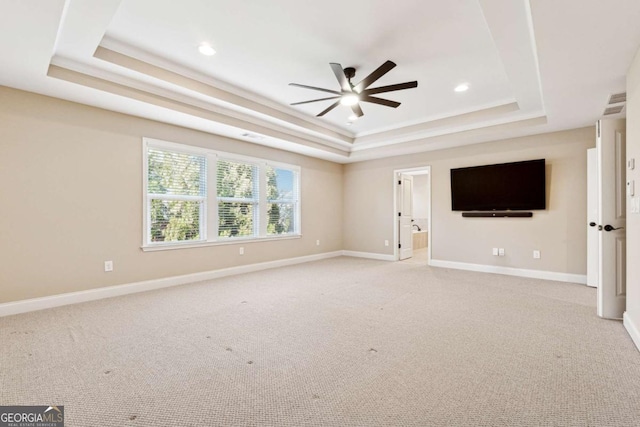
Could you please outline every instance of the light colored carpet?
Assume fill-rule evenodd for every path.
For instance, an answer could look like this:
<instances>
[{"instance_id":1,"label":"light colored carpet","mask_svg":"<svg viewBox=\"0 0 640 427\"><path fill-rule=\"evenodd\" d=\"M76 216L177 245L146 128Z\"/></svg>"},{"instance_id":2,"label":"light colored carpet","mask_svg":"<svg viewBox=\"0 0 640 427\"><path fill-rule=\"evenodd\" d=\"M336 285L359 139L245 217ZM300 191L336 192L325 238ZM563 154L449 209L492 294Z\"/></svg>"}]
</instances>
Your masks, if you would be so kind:
<instances>
[{"instance_id":1,"label":"light colored carpet","mask_svg":"<svg viewBox=\"0 0 640 427\"><path fill-rule=\"evenodd\" d=\"M0 404L64 405L68 426L571 426L640 426L640 355L619 322L599 319L595 313L595 290L581 285L426 267L415 263L393 263L343 257L0 319Z\"/></svg>"},{"instance_id":2,"label":"light colored carpet","mask_svg":"<svg viewBox=\"0 0 640 427\"><path fill-rule=\"evenodd\" d=\"M412 257L405 260L403 260L403 262L408 263L415 263L422 264L426 266L428 263L428 257L427 248L421 248L423 249L413 250L413 254Z\"/></svg>"}]
</instances>

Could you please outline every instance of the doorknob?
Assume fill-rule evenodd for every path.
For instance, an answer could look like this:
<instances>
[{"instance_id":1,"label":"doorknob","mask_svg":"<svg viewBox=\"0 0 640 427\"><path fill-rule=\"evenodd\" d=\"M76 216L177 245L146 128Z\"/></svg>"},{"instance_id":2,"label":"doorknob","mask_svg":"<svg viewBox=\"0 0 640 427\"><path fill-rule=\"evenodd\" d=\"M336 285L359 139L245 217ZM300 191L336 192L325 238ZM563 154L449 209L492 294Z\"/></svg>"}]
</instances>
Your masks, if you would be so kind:
<instances>
[{"instance_id":1,"label":"doorknob","mask_svg":"<svg viewBox=\"0 0 640 427\"><path fill-rule=\"evenodd\" d=\"M596 223L595 222L591 222L590 221L589 226L594 227L596 226Z\"/></svg>"},{"instance_id":2,"label":"doorknob","mask_svg":"<svg viewBox=\"0 0 640 427\"><path fill-rule=\"evenodd\" d=\"M616 228L608 224L604 226L604 230L608 232L615 230L622 229L625 227L620 227Z\"/></svg>"}]
</instances>

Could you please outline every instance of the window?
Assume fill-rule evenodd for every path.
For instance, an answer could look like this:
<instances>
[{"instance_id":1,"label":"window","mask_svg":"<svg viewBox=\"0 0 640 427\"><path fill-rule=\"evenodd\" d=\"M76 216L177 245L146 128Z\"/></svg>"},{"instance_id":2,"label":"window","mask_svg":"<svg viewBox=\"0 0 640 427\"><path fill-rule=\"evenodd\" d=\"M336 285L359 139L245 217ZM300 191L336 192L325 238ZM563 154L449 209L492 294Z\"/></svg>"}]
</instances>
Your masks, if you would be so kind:
<instances>
[{"instance_id":1,"label":"window","mask_svg":"<svg viewBox=\"0 0 640 427\"><path fill-rule=\"evenodd\" d=\"M206 160L204 156L172 151L168 151L149 148L147 155L148 164L147 173L147 202L149 233L149 242L167 242L200 240L204 238L203 225L206 209L205 201L206 197Z\"/></svg>"},{"instance_id":2,"label":"window","mask_svg":"<svg viewBox=\"0 0 640 427\"><path fill-rule=\"evenodd\" d=\"M258 209L259 205L258 172L258 165L219 159L217 163L217 189L218 211L218 237L243 237L256 235L259 215Z\"/></svg>"},{"instance_id":3,"label":"window","mask_svg":"<svg viewBox=\"0 0 640 427\"><path fill-rule=\"evenodd\" d=\"M294 233L297 228L296 217L297 217L299 193L296 172L290 169L278 168L267 165L266 169L267 189L267 235L277 235Z\"/></svg>"},{"instance_id":4,"label":"window","mask_svg":"<svg viewBox=\"0 0 640 427\"><path fill-rule=\"evenodd\" d=\"M144 138L145 183L145 223L143 248L173 248L182 246L226 243L239 240L296 237L300 235L300 198L299 189L300 167L270 161Z\"/></svg>"}]
</instances>

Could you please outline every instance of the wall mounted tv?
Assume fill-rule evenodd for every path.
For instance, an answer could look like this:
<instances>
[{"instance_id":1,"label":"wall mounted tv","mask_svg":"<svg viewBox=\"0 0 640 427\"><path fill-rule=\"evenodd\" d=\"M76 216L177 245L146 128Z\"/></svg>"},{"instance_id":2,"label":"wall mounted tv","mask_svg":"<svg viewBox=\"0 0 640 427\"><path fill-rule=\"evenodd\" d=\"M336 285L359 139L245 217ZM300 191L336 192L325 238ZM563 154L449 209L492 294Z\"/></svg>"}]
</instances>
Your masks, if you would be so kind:
<instances>
[{"instance_id":1,"label":"wall mounted tv","mask_svg":"<svg viewBox=\"0 0 640 427\"><path fill-rule=\"evenodd\" d=\"M546 210L545 159L537 159L537 160L451 169L451 183L452 211L535 210Z\"/></svg>"}]
</instances>

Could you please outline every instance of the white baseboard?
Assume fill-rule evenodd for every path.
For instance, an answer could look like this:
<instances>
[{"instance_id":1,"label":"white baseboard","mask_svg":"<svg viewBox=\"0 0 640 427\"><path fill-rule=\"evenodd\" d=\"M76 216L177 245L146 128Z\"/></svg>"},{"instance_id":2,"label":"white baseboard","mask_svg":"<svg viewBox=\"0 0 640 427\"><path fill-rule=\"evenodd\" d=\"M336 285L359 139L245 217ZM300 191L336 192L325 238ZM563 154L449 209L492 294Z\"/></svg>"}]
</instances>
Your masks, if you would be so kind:
<instances>
[{"instance_id":1,"label":"white baseboard","mask_svg":"<svg viewBox=\"0 0 640 427\"><path fill-rule=\"evenodd\" d=\"M331 252L246 265L209 271L132 283L98 288L89 290L67 293L50 296L17 301L0 304L0 317L40 310L61 306L113 297L142 292L201 281L274 268L330 258L344 255L342 251Z\"/></svg>"},{"instance_id":2,"label":"white baseboard","mask_svg":"<svg viewBox=\"0 0 640 427\"><path fill-rule=\"evenodd\" d=\"M631 337L636 347L640 352L640 330L637 325L634 324L627 312L623 313L623 324L625 328Z\"/></svg>"},{"instance_id":3,"label":"white baseboard","mask_svg":"<svg viewBox=\"0 0 640 427\"><path fill-rule=\"evenodd\" d=\"M475 264L431 259L430 265L434 267L439 267L456 269L501 274L515 276L541 279L574 283L585 284L586 286L587 279L586 275L563 273L548 271L522 269L509 267Z\"/></svg>"},{"instance_id":4,"label":"white baseboard","mask_svg":"<svg viewBox=\"0 0 640 427\"><path fill-rule=\"evenodd\" d=\"M377 253L362 252L354 251L343 250L342 253L343 256L348 256L352 257L365 258L386 261L395 261L394 255L381 254Z\"/></svg>"}]
</instances>

